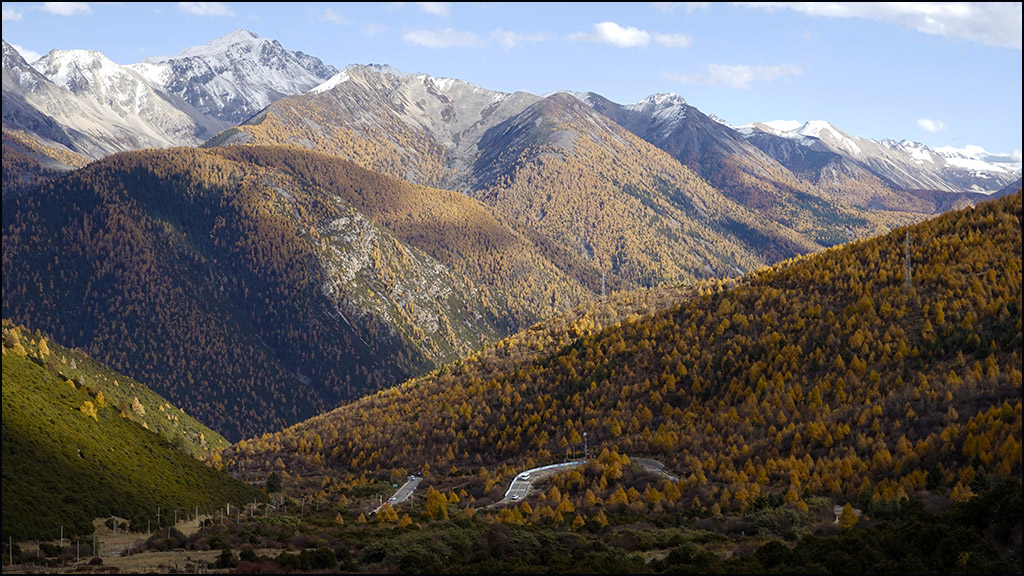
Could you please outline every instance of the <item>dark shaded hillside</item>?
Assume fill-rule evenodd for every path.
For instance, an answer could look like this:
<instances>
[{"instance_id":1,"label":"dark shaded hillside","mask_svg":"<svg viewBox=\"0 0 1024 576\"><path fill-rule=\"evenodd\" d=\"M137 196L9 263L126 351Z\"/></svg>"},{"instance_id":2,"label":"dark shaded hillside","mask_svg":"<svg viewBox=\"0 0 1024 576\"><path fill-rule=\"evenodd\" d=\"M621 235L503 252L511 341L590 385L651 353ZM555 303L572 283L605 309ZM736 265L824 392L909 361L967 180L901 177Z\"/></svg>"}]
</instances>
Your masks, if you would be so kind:
<instances>
[{"instance_id":1,"label":"dark shaded hillside","mask_svg":"<svg viewBox=\"0 0 1024 576\"><path fill-rule=\"evenodd\" d=\"M315 288L317 268L310 246L301 240L302 230L286 211L286 200L261 183L264 177L205 154L180 149L172 152L132 153L112 157L4 204L4 313L17 322L29 322L138 379L153 383L154 388L225 434L235 438L309 416L328 406L326 394L383 385L414 367L421 359L405 354L387 371L367 361L353 384L331 371L374 353L352 329L324 314L328 307ZM311 360L313 352L327 349L336 360L328 367ZM299 379L301 371L317 380L315 387ZM386 349L398 348L385 336L380 344Z\"/></svg>"},{"instance_id":2,"label":"dark shaded hillside","mask_svg":"<svg viewBox=\"0 0 1024 576\"><path fill-rule=\"evenodd\" d=\"M600 452L601 486L614 490L616 453L655 455L682 477L679 499L701 509L744 510L762 496L792 503L815 495L870 504L892 502L923 490L940 491L959 502L997 477L1019 476L1021 469L1021 195L1017 194L870 240L855 243L754 273L733 285L708 284L669 311L631 318L597 333L541 326L445 369L343 407L278 434L236 446L228 461L237 469L260 475L263 463L281 457L290 472L308 474L365 469L402 470L427 466L442 474L492 478L484 469L547 462L579 448L586 432L591 454ZM904 286L906 231L910 233L911 284ZM490 490L492 480L466 480Z\"/></svg>"},{"instance_id":3,"label":"dark shaded hillside","mask_svg":"<svg viewBox=\"0 0 1024 576\"><path fill-rule=\"evenodd\" d=\"M93 518L116 515L144 526L149 522L158 527L157 508L214 510L229 502L244 506L260 493L189 456L188 452L193 440L207 442L200 426L171 404L153 405L155 395L139 385L41 337L5 323L3 349L3 537L55 540L64 526L64 537L91 535ZM222 446L224 439L205 429L211 447ZM135 401L126 404L113 389L122 386ZM168 513L161 519L169 525ZM193 430L198 437L187 439Z\"/></svg>"},{"instance_id":4,"label":"dark shaded hillside","mask_svg":"<svg viewBox=\"0 0 1024 576\"><path fill-rule=\"evenodd\" d=\"M3 312L17 322L30 323L143 381L232 439L284 427L352 398L399 382L418 372L466 354L546 314L579 303L586 294L520 234L500 223L485 206L457 193L434 190L396 181L320 154L287 149L178 150L121 153L4 200Z\"/></svg>"}]
</instances>

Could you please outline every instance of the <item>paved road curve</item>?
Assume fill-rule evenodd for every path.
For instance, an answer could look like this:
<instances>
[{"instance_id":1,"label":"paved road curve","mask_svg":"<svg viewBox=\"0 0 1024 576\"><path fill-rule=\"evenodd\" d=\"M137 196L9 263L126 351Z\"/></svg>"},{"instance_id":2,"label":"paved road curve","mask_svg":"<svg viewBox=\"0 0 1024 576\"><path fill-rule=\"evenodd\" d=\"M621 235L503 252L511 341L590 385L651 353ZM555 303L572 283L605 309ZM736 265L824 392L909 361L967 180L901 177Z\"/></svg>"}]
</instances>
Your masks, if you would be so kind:
<instances>
[{"instance_id":1,"label":"paved road curve","mask_svg":"<svg viewBox=\"0 0 1024 576\"><path fill-rule=\"evenodd\" d=\"M419 484L422 480L422 477L416 476L409 476L407 480L385 503L389 504L394 507L408 499L412 495ZM383 505L383 504L372 511L373 515L377 513Z\"/></svg>"},{"instance_id":2,"label":"paved road curve","mask_svg":"<svg viewBox=\"0 0 1024 576\"><path fill-rule=\"evenodd\" d=\"M563 471L576 468L585 464L587 460L581 460L545 466L528 470L521 473L513 480L505 494L504 499L495 504L501 504L513 502L517 502L526 498L531 485L536 480L543 479Z\"/></svg>"},{"instance_id":3,"label":"paved road curve","mask_svg":"<svg viewBox=\"0 0 1024 576\"><path fill-rule=\"evenodd\" d=\"M528 470L521 473L512 481L502 500L494 504L494 506L511 503L515 503L526 498L531 486L534 481L546 478L563 471L575 468L586 464L587 460L580 460L545 466ZM643 467L650 471L663 476L674 482L679 482L679 477L666 471L663 464L655 460L643 458L630 458L630 461Z\"/></svg>"}]
</instances>

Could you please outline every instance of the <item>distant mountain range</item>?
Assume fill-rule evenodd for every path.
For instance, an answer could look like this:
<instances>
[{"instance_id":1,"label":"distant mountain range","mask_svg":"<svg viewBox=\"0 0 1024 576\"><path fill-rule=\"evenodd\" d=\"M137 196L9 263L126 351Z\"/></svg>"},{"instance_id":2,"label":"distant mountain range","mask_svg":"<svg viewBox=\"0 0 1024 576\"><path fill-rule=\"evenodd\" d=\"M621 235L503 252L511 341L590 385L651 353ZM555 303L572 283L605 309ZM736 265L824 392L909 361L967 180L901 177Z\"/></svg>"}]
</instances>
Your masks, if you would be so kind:
<instances>
[{"instance_id":1,"label":"distant mountain range","mask_svg":"<svg viewBox=\"0 0 1024 576\"><path fill-rule=\"evenodd\" d=\"M474 133L480 134L490 124L480 118L506 119L542 97L537 95L498 93L458 80L403 74L387 67L350 67L340 71L312 56L284 49L276 40L261 38L247 30L237 30L202 46L187 48L174 57L152 57L133 65L118 65L93 50L53 50L35 62L27 63L7 42L3 46L3 127L29 132L95 159L113 151L198 144L233 125L243 123L281 97L328 92L347 82L370 90L367 69L395 79L394 94L375 86L377 96L401 108L404 121L424 128L443 146L451 145L454 172L473 154ZM688 105L679 95L659 94L632 105L617 105L589 92L578 96L642 138L676 156L685 150L691 157L707 137L732 154L750 154L736 139L742 137L799 177L819 182L844 174L855 178L869 173L896 188L961 192L995 192L1020 176L1021 162L983 152L934 151L917 142L863 139L846 134L826 122L767 122L732 128ZM401 78L421 78L420 87ZM434 108L417 109L419 103L430 103ZM356 95L365 107L366 92ZM444 98L423 98L430 93Z\"/></svg>"},{"instance_id":2,"label":"distant mountain range","mask_svg":"<svg viewBox=\"0 0 1024 576\"><path fill-rule=\"evenodd\" d=\"M968 191L990 193L1020 177L1021 164L1008 157L989 154L980 149L966 153L954 150L933 151L919 142L885 140L877 141L850 136L823 120L805 123L789 122L756 123L736 129L751 142L798 174L816 181L827 179L837 172L855 173L865 170L883 179L895 188L933 190L952 192Z\"/></svg>"},{"instance_id":3,"label":"distant mountain range","mask_svg":"<svg viewBox=\"0 0 1024 576\"><path fill-rule=\"evenodd\" d=\"M34 63L27 63L10 44L3 42L3 128L31 132L94 159L113 152L154 147L198 145L221 130L250 117L278 97L305 92L333 75L337 70L306 54L284 50L277 41L262 39L247 31L236 31L201 47L191 48L174 57L149 58L140 63L126 66L114 63L96 50L52 50Z\"/></svg>"},{"instance_id":4,"label":"distant mountain range","mask_svg":"<svg viewBox=\"0 0 1024 576\"><path fill-rule=\"evenodd\" d=\"M792 125L777 122L734 128L667 93L624 106L592 93L502 93L457 80L401 72L387 66L347 66L342 71L244 30L174 56L123 67L90 50L53 51L30 65L6 42L3 47L4 205L3 316L51 335L146 383L234 440L282 428L335 405L444 364L552 316L614 292L739 276L772 264L918 221L1019 188L1019 166L978 152L974 158L904 142L878 142L852 137L823 122Z\"/></svg>"}]
</instances>

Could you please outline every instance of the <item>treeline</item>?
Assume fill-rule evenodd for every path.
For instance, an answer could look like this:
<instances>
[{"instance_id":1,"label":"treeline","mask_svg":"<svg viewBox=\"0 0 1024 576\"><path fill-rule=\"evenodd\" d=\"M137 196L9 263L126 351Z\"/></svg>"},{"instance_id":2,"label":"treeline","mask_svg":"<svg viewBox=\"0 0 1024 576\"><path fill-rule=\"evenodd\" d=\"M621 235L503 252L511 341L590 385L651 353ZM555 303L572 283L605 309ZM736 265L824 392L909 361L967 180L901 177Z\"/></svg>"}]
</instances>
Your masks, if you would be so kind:
<instances>
[{"instance_id":1,"label":"treeline","mask_svg":"<svg viewBox=\"0 0 1024 576\"><path fill-rule=\"evenodd\" d=\"M482 495L488 492L471 479L498 468L497 487L519 469L581 451L584 432L592 455L607 449L627 455L653 454L681 477L680 499L700 510L745 510L761 496L792 503L816 496L865 503L895 501L925 490L944 493L957 502L971 499L976 482L1021 474L1021 195L1017 194L906 229L750 274L735 285L709 283L668 311L633 318L596 333L572 333L550 341L544 328L529 331L452 366L349 405L288 430L237 445L228 460L234 469L265 474L264 463L277 461L293 474L342 474L355 470L408 470L426 467L438 473L463 475ZM908 252L911 282L904 282Z\"/></svg>"}]
</instances>

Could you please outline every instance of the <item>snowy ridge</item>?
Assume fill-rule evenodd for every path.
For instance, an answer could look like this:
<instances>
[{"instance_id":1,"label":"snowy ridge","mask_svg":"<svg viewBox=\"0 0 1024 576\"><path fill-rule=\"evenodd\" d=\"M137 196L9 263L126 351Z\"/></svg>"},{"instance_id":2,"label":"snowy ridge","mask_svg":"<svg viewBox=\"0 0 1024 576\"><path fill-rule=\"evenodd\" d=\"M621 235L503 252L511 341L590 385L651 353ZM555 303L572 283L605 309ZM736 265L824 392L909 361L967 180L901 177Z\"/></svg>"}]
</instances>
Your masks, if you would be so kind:
<instances>
[{"instance_id":1,"label":"snowy ridge","mask_svg":"<svg viewBox=\"0 0 1024 576\"><path fill-rule=\"evenodd\" d=\"M1020 175L1022 168L1022 159L1020 149L1011 154L998 154L990 153L978 146L969 146L962 149L947 147L940 147L934 151L939 154L951 165L971 170L981 170Z\"/></svg>"},{"instance_id":2,"label":"snowy ridge","mask_svg":"<svg viewBox=\"0 0 1024 576\"><path fill-rule=\"evenodd\" d=\"M798 132L804 125L804 123L796 120L776 120L763 123L764 125L769 127L778 133Z\"/></svg>"},{"instance_id":3,"label":"snowy ridge","mask_svg":"<svg viewBox=\"0 0 1024 576\"><path fill-rule=\"evenodd\" d=\"M884 139L879 141L848 136L827 122L817 121L802 123L794 121L773 121L742 126L735 129L747 139L770 137L781 138L818 151L829 151L842 157L851 159L869 171L891 182L896 186L911 189L933 189L954 192L966 191L992 193L1020 176L1021 161L1019 152L1014 155L992 155L976 145L961 149L945 148L932 150L922 143L905 140Z\"/></svg>"},{"instance_id":4,"label":"snowy ridge","mask_svg":"<svg viewBox=\"0 0 1024 576\"><path fill-rule=\"evenodd\" d=\"M308 93L315 94L326 92L351 79L351 78L347 70L343 70L321 84L318 85L309 90Z\"/></svg>"},{"instance_id":5,"label":"snowy ridge","mask_svg":"<svg viewBox=\"0 0 1024 576\"><path fill-rule=\"evenodd\" d=\"M5 81L4 89L7 89L8 76L18 86L26 90L34 90L38 88L41 83L46 82L45 78L27 62L24 59L20 53L11 45L4 41L3 42L2 66L5 77Z\"/></svg>"},{"instance_id":6,"label":"snowy ridge","mask_svg":"<svg viewBox=\"0 0 1024 576\"><path fill-rule=\"evenodd\" d=\"M688 105L684 97L671 93L659 93L650 96L639 102L622 107L626 110L651 116L661 128L662 134L666 136L675 130L686 118L686 109Z\"/></svg>"},{"instance_id":7,"label":"snowy ridge","mask_svg":"<svg viewBox=\"0 0 1024 576\"><path fill-rule=\"evenodd\" d=\"M142 148L197 145L225 127L214 119L206 118L186 103L169 96L145 76L127 67L115 63L101 53L93 50L53 50L29 66L22 59L5 58L4 76L5 112L9 102L12 107L28 106L15 114L40 114L47 119L44 137L56 139L70 148L88 157L96 158L118 151ZM8 96L16 97L8 102Z\"/></svg>"},{"instance_id":8,"label":"snowy ridge","mask_svg":"<svg viewBox=\"0 0 1024 576\"><path fill-rule=\"evenodd\" d=\"M934 164L936 163L936 158L928 147L922 143L905 140L899 142L889 139L882 139L879 143L888 148L895 151L906 153L919 165L928 162Z\"/></svg>"},{"instance_id":9,"label":"snowy ridge","mask_svg":"<svg viewBox=\"0 0 1024 576\"><path fill-rule=\"evenodd\" d=\"M765 132L783 138L795 140L806 146L814 146L820 140L830 147L837 146L846 152L855 156L862 154L862 148L857 142L857 138L850 137L826 121L811 121L803 123L791 120L777 120L766 122L760 122L737 127L737 131L748 137L757 132Z\"/></svg>"},{"instance_id":10,"label":"snowy ridge","mask_svg":"<svg viewBox=\"0 0 1024 576\"><path fill-rule=\"evenodd\" d=\"M148 58L131 68L170 93L181 97L206 114L231 123L244 121L280 97L301 94L321 85L338 71L311 56L286 50L275 40L262 38L247 30L236 30L204 45L185 49L178 56Z\"/></svg>"},{"instance_id":11,"label":"snowy ridge","mask_svg":"<svg viewBox=\"0 0 1024 576\"><path fill-rule=\"evenodd\" d=\"M123 117L130 114L140 114L149 97L150 88L143 77L113 62L99 52L90 50L53 50L33 64L36 69L58 86L65 88L78 95L86 95L100 103L109 107Z\"/></svg>"}]
</instances>

